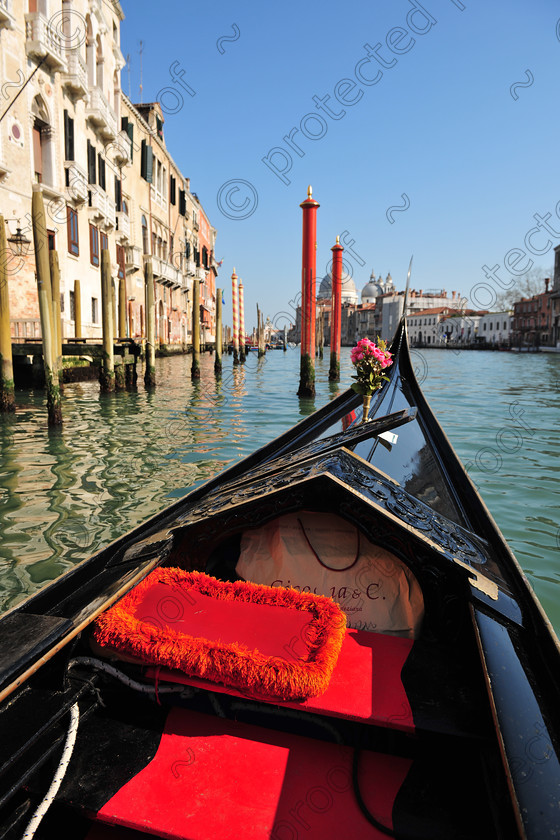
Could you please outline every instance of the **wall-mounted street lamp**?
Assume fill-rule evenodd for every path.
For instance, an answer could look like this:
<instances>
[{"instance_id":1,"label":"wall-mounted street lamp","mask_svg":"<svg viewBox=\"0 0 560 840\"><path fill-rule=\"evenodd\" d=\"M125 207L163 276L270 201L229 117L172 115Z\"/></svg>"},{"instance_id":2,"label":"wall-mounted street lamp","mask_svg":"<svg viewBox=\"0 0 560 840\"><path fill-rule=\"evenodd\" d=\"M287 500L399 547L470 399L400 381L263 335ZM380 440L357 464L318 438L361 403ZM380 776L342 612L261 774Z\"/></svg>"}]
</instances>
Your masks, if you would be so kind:
<instances>
[{"instance_id":1,"label":"wall-mounted street lamp","mask_svg":"<svg viewBox=\"0 0 560 840\"><path fill-rule=\"evenodd\" d=\"M31 242L22 232L21 228L19 226L19 218L16 221L16 233L11 236L7 237L7 241L12 247L13 252L18 256L26 255ZM8 225L8 220L6 220L6 225ZM9 233L9 226L8 231Z\"/></svg>"}]
</instances>

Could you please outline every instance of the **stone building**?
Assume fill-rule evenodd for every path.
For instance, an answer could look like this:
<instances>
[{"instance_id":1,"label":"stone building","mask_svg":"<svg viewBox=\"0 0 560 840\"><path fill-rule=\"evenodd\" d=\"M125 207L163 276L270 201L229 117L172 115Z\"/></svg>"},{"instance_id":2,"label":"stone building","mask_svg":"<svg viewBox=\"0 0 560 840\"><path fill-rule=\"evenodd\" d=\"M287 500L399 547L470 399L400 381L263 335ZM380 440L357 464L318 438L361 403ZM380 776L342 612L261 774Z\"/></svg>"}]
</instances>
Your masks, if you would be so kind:
<instances>
[{"instance_id":1,"label":"stone building","mask_svg":"<svg viewBox=\"0 0 560 840\"><path fill-rule=\"evenodd\" d=\"M554 347L560 349L560 245L554 249L555 257L553 283L551 293L551 339L550 344Z\"/></svg>"},{"instance_id":2,"label":"stone building","mask_svg":"<svg viewBox=\"0 0 560 840\"><path fill-rule=\"evenodd\" d=\"M214 341L215 281L217 270L214 255L216 232L165 145L163 114L158 103L135 105L121 92L120 75L125 62L120 49L120 27L124 17L119 0L4 0L0 4L0 76L4 81L0 106L6 113L0 124L0 212L4 215L8 240L18 231L31 241L31 190L41 190L46 208L49 247L57 249L61 270L61 312L63 336L101 338L101 299L100 276L101 249L109 249L113 270L114 318L117 331L140 340L145 334L144 265L146 256L152 256L156 307L156 334L159 344L186 344L190 335L193 281L200 282L204 341ZM12 335L20 338L40 335L33 246L30 242L21 257L9 243L9 282ZM77 293L80 297L81 325L76 325Z\"/></svg>"},{"instance_id":3,"label":"stone building","mask_svg":"<svg viewBox=\"0 0 560 840\"><path fill-rule=\"evenodd\" d=\"M529 298L523 298L513 304L512 341L514 346L538 347L552 345L554 340L553 327L553 302L557 303L549 286L550 281L547 277L545 281L545 290L540 293Z\"/></svg>"},{"instance_id":4,"label":"stone building","mask_svg":"<svg viewBox=\"0 0 560 840\"><path fill-rule=\"evenodd\" d=\"M491 312L481 315L478 324L478 341L483 344L492 347L509 347L511 343L513 315L510 311L502 311L500 312Z\"/></svg>"},{"instance_id":5,"label":"stone building","mask_svg":"<svg viewBox=\"0 0 560 840\"><path fill-rule=\"evenodd\" d=\"M404 291L396 291L390 272L383 281L381 274L376 280L374 271L362 290L360 304L353 280L347 275L343 277L341 319L341 342L343 346L353 346L359 339L367 336L374 340L379 337L388 342L391 341L404 311ZM409 292L407 308L408 316L417 315L416 322L420 325L420 312L426 320L430 317L429 343L435 343L431 330L440 321L432 315L424 315L424 310L437 309L439 314L456 311L466 304L454 290L449 298L446 290L413 290ZM331 297L331 282L329 274L321 282L317 300L317 312L323 312L324 334L324 341L327 346L330 341ZM298 306L296 313L296 325L290 333L290 341L298 343L300 339L301 312ZM417 342L419 329L414 334ZM408 324L412 324L409 317Z\"/></svg>"}]
</instances>

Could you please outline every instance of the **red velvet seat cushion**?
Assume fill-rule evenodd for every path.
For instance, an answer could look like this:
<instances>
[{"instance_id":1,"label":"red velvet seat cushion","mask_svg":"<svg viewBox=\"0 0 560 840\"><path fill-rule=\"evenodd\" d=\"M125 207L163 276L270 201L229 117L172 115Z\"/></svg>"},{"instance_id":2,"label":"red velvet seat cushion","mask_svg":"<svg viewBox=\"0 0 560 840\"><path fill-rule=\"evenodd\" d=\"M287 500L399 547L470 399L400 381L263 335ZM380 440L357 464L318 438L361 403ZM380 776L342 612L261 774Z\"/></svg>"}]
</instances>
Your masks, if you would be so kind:
<instances>
[{"instance_id":1,"label":"red velvet seat cushion","mask_svg":"<svg viewBox=\"0 0 560 840\"><path fill-rule=\"evenodd\" d=\"M342 611L331 599L289 589L274 588L242 581L224 582L200 573L159 567L120 601L97 620L93 637L101 646L152 665L160 665L230 686L256 691L264 696L286 700L298 700L323 693L327 687L344 639L346 620Z\"/></svg>"}]
</instances>

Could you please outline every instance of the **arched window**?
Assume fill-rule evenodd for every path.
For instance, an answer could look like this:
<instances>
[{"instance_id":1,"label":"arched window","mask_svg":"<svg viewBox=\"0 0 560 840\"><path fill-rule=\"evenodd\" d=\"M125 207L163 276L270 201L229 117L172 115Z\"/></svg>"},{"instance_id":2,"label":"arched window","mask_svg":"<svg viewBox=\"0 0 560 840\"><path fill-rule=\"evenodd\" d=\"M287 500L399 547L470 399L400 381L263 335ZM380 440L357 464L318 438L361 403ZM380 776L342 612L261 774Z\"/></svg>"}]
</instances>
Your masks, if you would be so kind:
<instances>
[{"instance_id":1,"label":"arched window","mask_svg":"<svg viewBox=\"0 0 560 840\"><path fill-rule=\"evenodd\" d=\"M64 39L64 49L70 49L72 45L72 18L73 14L72 5L72 0L62 0L62 9L63 13L62 18L62 28Z\"/></svg>"},{"instance_id":2,"label":"arched window","mask_svg":"<svg viewBox=\"0 0 560 840\"><path fill-rule=\"evenodd\" d=\"M88 81L88 87L94 87L96 82L96 64L95 43L91 19L90 15L86 15L86 58Z\"/></svg>"},{"instance_id":3,"label":"arched window","mask_svg":"<svg viewBox=\"0 0 560 840\"><path fill-rule=\"evenodd\" d=\"M103 62L104 64L102 41L100 36L98 33L96 40L96 84L99 89L103 90Z\"/></svg>"},{"instance_id":4,"label":"arched window","mask_svg":"<svg viewBox=\"0 0 560 840\"><path fill-rule=\"evenodd\" d=\"M120 92L119 73L115 70L113 77L113 108L117 117L117 124L120 125Z\"/></svg>"},{"instance_id":5,"label":"arched window","mask_svg":"<svg viewBox=\"0 0 560 840\"><path fill-rule=\"evenodd\" d=\"M50 120L47 108L43 99L39 94L33 100L31 110L33 117L33 152L34 180L39 183L52 184L51 135L51 131Z\"/></svg>"}]
</instances>

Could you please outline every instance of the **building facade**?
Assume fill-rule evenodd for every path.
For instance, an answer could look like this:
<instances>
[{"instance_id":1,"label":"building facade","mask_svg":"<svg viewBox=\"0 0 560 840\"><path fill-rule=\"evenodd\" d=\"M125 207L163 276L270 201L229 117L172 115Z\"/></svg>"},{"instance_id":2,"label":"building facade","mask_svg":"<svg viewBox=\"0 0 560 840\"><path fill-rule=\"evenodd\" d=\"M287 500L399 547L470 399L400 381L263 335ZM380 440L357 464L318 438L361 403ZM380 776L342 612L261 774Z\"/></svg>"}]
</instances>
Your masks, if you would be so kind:
<instances>
[{"instance_id":1,"label":"building facade","mask_svg":"<svg viewBox=\"0 0 560 840\"><path fill-rule=\"evenodd\" d=\"M530 298L523 298L513 304L512 340L513 346L524 347L532 347L549 346L553 344L553 302L557 303L549 286L550 280L545 279L545 291Z\"/></svg>"},{"instance_id":2,"label":"building facade","mask_svg":"<svg viewBox=\"0 0 560 840\"><path fill-rule=\"evenodd\" d=\"M4 215L8 240L19 230L30 243L20 256L9 242L8 268L12 332L13 338L38 337L40 332L31 221L31 196L34 189L42 191L46 212L49 247L58 251L61 273L61 313L63 337L101 338L101 250L109 249L113 276L115 336L140 339L146 335L144 265L151 256L155 286L156 336L159 344L185 345L191 338L193 282L200 282L204 342L214 342L216 265L214 255L216 232L165 145L163 114L158 103L135 105L121 92L120 75L125 62L120 47L120 29L124 16L118 0L4 0L0 5L0 76L9 82L2 87L4 118L0 123L0 212Z\"/></svg>"},{"instance_id":3,"label":"building facade","mask_svg":"<svg viewBox=\"0 0 560 840\"><path fill-rule=\"evenodd\" d=\"M560 245L554 248L555 257L553 283L551 293L551 346L560 350Z\"/></svg>"}]
</instances>

